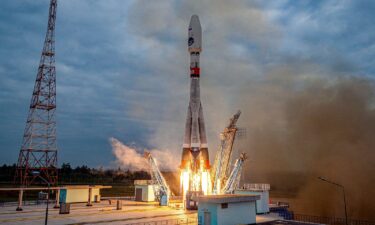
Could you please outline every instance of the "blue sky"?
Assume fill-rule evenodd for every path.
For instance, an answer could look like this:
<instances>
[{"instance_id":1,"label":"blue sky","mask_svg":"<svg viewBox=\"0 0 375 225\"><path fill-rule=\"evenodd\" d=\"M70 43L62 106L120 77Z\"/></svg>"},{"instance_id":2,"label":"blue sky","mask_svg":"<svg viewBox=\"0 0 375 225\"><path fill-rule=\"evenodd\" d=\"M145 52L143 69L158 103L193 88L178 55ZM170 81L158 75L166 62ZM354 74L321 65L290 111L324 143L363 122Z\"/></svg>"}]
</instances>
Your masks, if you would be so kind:
<instances>
[{"instance_id":1,"label":"blue sky","mask_svg":"<svg viewBox=\"0 0 375 225\"><path fill-rule=\"evenodd\" d=\"M203 40L201 92L211 149L217 147L219 133L232 113L239 108L244 108L244 121L272 117L276 113L251 115L248 105L244 106L243 99L259 87L249 84L270 82L279 87L301 89L309 80L354 76L373 80L375 73L375 24L375 1L369 1L214 1L177 1L65 0L58 2L56 33L57 103L59 163L68 162L74 165L110 166L114 158L109 140L112 136L127 144L142 148L168 149L179 157L188 100L188 77L187 28L191 14L199 14L203 30ZM2 0L0 10L0 163L16 163L46 29L49 0ZM261 87L256 94L268 95ZM270 81L267 74L279 77ZM256 99L252 103L253 108L257 108Z\"/></svg>"}]
</instances>

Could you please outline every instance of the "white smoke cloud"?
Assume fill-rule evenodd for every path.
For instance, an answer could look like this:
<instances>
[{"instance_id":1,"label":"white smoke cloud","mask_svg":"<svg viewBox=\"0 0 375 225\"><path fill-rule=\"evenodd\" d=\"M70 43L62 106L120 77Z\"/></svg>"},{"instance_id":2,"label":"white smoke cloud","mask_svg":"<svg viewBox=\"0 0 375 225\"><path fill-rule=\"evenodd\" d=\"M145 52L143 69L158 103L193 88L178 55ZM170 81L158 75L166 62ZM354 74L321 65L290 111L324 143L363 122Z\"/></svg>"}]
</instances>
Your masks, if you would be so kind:
<instances>
[{"instance_id":1,"label":"white smoke cloud","mask_svg":"<svg viewBox=\"0 0 375 225\"><path fill-rule=\"evenodd\" d=\"M116 158L115 163L120 166L127 169L134 171L144 170L148 170L149 166L143 155L144 151L150 152L153 157L156 161L158 165L160 170L165 171L173 171L177 169L178 165L178 161L176 157L168 150L163 150L165 151L155 149L149 150L146 149L140 150L134 148L126 145L122 143L118 140L113 137L109 139L112 146L112 151Z\"/></svg>"}]
</instances>

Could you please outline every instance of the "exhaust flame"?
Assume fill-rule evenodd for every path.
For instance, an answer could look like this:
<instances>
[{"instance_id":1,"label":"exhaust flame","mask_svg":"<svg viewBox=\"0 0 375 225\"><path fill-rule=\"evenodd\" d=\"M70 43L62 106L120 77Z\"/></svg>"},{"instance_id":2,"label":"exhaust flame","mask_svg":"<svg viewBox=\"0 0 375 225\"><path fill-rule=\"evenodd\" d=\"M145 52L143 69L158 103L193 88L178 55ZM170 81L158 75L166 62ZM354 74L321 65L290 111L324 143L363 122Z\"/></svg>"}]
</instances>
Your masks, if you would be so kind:
<instances>
[{"instance_id":1,"label":"exhaust flame","mask_svg":"<svg viewBox=\"0 0 375 225\"><path fill-rule=\"evenodd\" d=\"M202 192L204 195L208 195L212 193L212 186L211 179L209 171L208 171L201 166L201 167L198 171L194 172L190 167L191 166L187 166L186 168L181 170L180 176L181 186L181 193L183 196L185 202L186 198L186 195L188 191L198 192Z\"/></svg>"},{"instance_id":2,"label":"exhaust flame","mask_svg":"<svg viewBox=\"0 0 375 225\"><path fill-rule=\"evenodd\" d=\"M181 172L180 178L182 191L183 196L186 196L186 193L189 188L190 172L191 171L185 171Z\"/></svg>"},{"instance_id":3,"label":"exhaust flame","mask_svg":"<svg viewBox=\"0 0 375 225\"><path fill-rule=\"evenodd\" d=\"M202 180L201 184L202 186L202 190L204 194L204 195L208 195L211 190L210 186L211 182L210 175L207 171L203 172L202 173Z\"/></svg>"}]
</instances>

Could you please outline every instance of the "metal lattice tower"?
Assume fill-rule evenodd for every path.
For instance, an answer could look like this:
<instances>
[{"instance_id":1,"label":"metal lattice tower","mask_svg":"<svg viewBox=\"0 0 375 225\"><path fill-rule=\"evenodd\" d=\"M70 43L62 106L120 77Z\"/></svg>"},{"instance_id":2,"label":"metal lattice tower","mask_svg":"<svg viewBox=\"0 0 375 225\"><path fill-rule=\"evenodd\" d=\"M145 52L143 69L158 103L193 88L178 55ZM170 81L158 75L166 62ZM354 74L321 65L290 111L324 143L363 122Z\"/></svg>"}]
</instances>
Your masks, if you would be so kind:
<instances>
[{"instance_id":1,"label":"metal lattice tower","mask_svg":"<svg viewBox=\"0 0 375 225\"><path fill-rule=\"evenodd\" d=\"M56 105L56 81L55 58L55 27L57 0L50 0L49 15L47 31L33 91L21 148L19 155L15 178L15 182L19 183L23 186L27 186L32 184L36 177L32 175L32 172L37 171L39 175L46 179L52 185L57 184L57 155L56 132L56 121L55 117Z\"/></svg>"},{"instance_id":2,"label":"metal lattice tower","mask_svg":"<svg viewBox=\"0 0 375 225\"><path fill-rule=\"evenodd\" d=\"M224 187L222 191L221 189L221 193L227 194L234 193L235 190L239 187L242 169L243 169L244 162L247 158L246 153L241 153L240 157L236 160L234 167L226 182Z\"/></svg>"},{"instance_id":3,"label":"metal lattice tower","mask_svg":"<svg viewBox=\"0 0 375 225\"><path fill-rule=\"evenodd\" d=\"M216 154L215 160L213 166L211 170L211 176L213 179L213 194L219 194L223 186L226 182L228 178L230 171L230 162L232 154L233 146L236 135L238 129L236 124L242 111L238 110L239 111L230 118L228 126L224 130L220 135L221 141L219 149Z\"/></svg>"},{"instance_id":4,"label":"metal lattice tower","mask_svg":"<svg viewBox=\"0 0 375 225\"><path fill-rule=\"evenodd\" d=\"M157 165L155 160L152 156L150 152L146 152L145 151L144 156L148 162L150 167L150 171L151 177L154 183L153 189L154 187L154 193L157 199L160 200L162 194L167 196L167 199L171 194L170 188L162 175Z\"/></svg>"}]
</instances>

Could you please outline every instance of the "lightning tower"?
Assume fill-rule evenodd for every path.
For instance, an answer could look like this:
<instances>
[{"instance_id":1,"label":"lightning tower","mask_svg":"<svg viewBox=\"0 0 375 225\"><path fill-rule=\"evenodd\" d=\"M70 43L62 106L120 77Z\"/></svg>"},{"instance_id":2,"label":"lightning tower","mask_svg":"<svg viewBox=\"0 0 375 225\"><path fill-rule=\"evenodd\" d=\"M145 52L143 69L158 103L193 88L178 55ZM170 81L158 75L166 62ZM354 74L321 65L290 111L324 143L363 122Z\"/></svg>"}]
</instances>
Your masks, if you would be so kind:
<instances>
[{"instance_id":1,"label":"lightning tower","mask_svg":"<svg viewBox=\"0 0 375 225\"><path fill-rule=\"evenodd\" d=\"M32 175L37 174L45 179L52 185L57 184L57 155L56 132L56 121L55 117L56 105L56 81L55 58L55 27L57 0L50 0L49 15L47 31L36 78L23 137L23 141L19 155L15 178L15 182L19 183L22 186L29 186L34 182L37 176Z\"/></svg>"}]
</instances>

